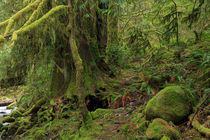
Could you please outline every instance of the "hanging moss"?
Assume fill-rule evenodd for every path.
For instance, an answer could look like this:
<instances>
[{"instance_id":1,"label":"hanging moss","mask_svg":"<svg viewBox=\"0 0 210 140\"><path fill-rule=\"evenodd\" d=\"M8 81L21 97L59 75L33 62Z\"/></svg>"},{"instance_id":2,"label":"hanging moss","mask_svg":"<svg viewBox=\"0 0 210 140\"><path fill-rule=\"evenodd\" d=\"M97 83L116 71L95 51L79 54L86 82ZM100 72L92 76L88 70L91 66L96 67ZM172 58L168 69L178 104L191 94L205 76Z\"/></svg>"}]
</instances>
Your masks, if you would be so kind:
<instances>
[{"instance_id":1,"label":"hanging moss","mask_svg":"<svg viewBox=\"0 0 210 140\"><path fill-rule=\"evenodd\" d=\"M8 34L12 27L14 23L14 21L11 17L11 19L9 19L8 26L7 24L6 30L4 34L6 36Z\"/></svg>"},{"instance_id":2,"label":"hanging moss","mask_svg":"<svg viewBox=\"0 0 210 140\"><path fill-rule=\"evenodd\" d=\"M5 35L7 35L9 33L13 26L16 21L17 23L17 20L22 19L20 17L30 12L31 11L32 11L37 8L37 7L41 1L42 0L36 0L36 1L32 3L18 12L10 18L7 25L6 30L4 34Z\"/></svg>"},{"instance_id":3,"label":"hanging moss","mask_svg":"<svg viewBox=\"0 0 210 140\"><path fill-rule=\"evenodd\" d=\"M7 25L9 21L9 19L5 21L0 23L0 33L2 33L5 29L5 28Z\"/></svg>"},{"instance_id":4,"label":"hanging moss","mask_svg":"<svg viewBox=\"0 0 210 140\"><path fill-rule=\"evenodd\" d=\"M6 41L4 37L0 35L0 45Z\"/></svg>"},{"instance_id":5,"label":"hanging moss","mask_svg":"<svg viewBox=\"0 0 210 140\"><path fill-rule=\"evenodd\" d=\"M30 17L28 21L25 23L23 27L26 27L27 26L36 20L42 15L43 9L44 9L46 5L48 0L43 0L41 3L40 2L38 7L33 13Z\"/></svg>"},{"instance_id":6,"label":"hanging moss","mask_svg":"<svg viewBox=\"0 0 210 140\"><path fill-rule=\"evenodd\" d=\"M30 32L33 30L35 30L41 27L43 27L41 26L50 22L49 17L53 16L57 14L63 14L62 10L63 11L66 11L68 7L68 6L61 5L59 6L58 6L52 9L46 14L38 20L37 20L31 24L25 27L14 32L13 35L12 40L14 41L18 40L18 36L19 36L25 33Z\"/></svg>"}]
</instances>

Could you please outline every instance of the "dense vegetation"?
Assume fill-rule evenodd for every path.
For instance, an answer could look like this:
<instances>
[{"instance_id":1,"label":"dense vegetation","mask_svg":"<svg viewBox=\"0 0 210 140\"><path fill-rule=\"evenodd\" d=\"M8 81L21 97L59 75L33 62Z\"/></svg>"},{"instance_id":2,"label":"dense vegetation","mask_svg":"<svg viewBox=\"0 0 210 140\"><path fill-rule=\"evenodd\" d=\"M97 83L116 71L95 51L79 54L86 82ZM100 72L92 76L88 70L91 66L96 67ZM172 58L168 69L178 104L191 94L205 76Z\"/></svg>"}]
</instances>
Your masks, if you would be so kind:
<instances>
[{"instance_id":1,"label":"dense vegetation","mask_svg":"<svg viewBox=\"0 0 210 140\"><path fill-rule=\"evenodd\" d=\"M134 139L208 139L210 135L210 107L209 103L210 87L210 4L208 0L90 0L65 0L61 1L55 0L0 0L0 118L3 113L1 106L9 105L5 108L13 110L9 116L0 119L0 139L44 139L73 139L77 140L82 139L88 140L97 139L117 139L121 140Z\"/></svg>"}]
</instances>

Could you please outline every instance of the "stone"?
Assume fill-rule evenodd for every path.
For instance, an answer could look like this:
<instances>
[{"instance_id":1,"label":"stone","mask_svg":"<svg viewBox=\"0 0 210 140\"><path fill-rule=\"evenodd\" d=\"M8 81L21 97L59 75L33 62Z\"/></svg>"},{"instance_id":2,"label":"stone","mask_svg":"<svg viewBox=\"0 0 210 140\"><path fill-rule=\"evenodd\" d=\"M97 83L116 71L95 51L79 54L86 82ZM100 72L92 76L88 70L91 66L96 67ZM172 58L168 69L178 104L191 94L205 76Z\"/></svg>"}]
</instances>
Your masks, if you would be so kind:
<instances>
[{"instance_id":1,"label":"stone","mask_svg":"<svg viewBox=\"0 0 210 140\"><path fill-rule=\"evenodd\" d=\"M165 136L171 139L178 139L180 138L180 134L178 130L176 130L173 126L168 124L165 120L159 118L155 118L157 119L154 119L152 123L149 124L149 126L146 131L146 135L148 139L160 139Z\"/></svg>"},{"instance_id":2,"label":"stone","mask_svg":"<svg viewBox=\"0 0 210 140\"><path fill-rule=\"evenodd\" d=\"M191 113L194 102L195 97L187 90L179 86L170 86L168 87L167 87L162 90L150 100L146 106L145 112L147 121L148 120L151 120L157 118L161 118L169 122L170 121L177 123L181 122L188 117L189 114Z\"/></svg>"}]
</instances>

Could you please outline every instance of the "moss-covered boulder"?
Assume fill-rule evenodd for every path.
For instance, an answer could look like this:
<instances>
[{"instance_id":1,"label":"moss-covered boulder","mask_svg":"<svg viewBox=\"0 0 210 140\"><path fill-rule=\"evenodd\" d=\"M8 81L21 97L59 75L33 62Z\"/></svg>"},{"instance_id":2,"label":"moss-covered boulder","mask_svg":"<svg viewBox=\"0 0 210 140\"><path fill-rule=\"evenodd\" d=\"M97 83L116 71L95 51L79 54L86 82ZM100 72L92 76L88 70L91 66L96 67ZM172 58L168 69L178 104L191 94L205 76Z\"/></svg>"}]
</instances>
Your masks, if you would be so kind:
<instances>
[{"instance_id":1,"label":"moss-covered boulder","mask_svg":"<svg viewBox=\"0 0 210 140\"><path fill-rule=\"evenodd\" d=\"M181 121L186 118L190 113L192 109L195 97L187 90L179 86L169 86L160 91L157 95L152 98L148 103L145 110L146 118L146 119L151 120L155 118L161 118L167 121L171 121L175 123L177 123Z\"/></svg>"},{"instance_id":2,"label":"moss-covered boulder","mask_svg":"<svg viewBox=\"0 0 210 140\"><path fill-rule=\"evenodd\" d=\"M165 121L159 118L155 119L154 119L152 123L150 123L148 129L146 131L146 135L148 139L156 139L158 140L165 136L167 136L167 137L172 139L176 139L180 138L180 134L179 131L177 131L174 127L170 125Z\"/></svg>"}]
</instances>

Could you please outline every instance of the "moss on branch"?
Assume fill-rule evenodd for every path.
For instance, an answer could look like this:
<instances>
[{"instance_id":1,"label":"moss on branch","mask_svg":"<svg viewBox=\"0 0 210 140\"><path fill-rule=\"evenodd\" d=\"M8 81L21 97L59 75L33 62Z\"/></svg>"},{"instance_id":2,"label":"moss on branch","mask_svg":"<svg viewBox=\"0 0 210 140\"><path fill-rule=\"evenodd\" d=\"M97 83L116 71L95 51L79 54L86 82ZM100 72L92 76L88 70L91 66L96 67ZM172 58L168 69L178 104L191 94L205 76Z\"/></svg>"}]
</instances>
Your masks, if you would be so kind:
<instances>
[{"instance_id":1,"label":"moss on branch","mask_svg":"<svg viewBox=\"0 0 210 140\"><path fill-rule=\"evenodd\" d=\"M66 11L68 8L68 6L63 5L59 5L61 6L58 6L52 9L47 13L39 19L29 25L14 32L13 35L12 40L14 41L18 40L18 36L19 36L28 32L32 32L30 31L35 30L41 27L42 27L43 24L46 24L50 22L50 18L48 17L51 17L57 14L59 15Z\"/></svg>"},{"instance_id":2,"label":"moss on branch","mask_svg":"<svg viewBox=\"0 0 210 140\"><path fill-rule=\"evenodd\" d=\"M210 129L206 127L205 127L199 123L195 118L192 123L192 126L196 129L201 133L207 135L205 136L210 136Z\"/></svg>"},{"instance_id":3,"label":"moss on branch","mask_svg":"<svg viewBox=\"0 0 210 140\"><path fill-rule=\"evenodd\" d=\"M10 19L6 20L5 21L0 23L0 33L3 32L7 25L8 25L9 20Z\"/></svg>"},{"instance_id":4,"label":"moss on branch","mask_svg":"<svg viewBox=\"0 0 210 140\"><path fill-rule=\"evenodd\" d=\"M14 24L15 23L19 20L23 18L20 18L25 15L26 14L27 14L37 8L37 7L41 1L42 0L36 0L36 1L30 4L18 12L14 15L8 20L6 29L4 35L7 35L10 31L12 28ZM6 24L5 22L3 25Z\"/></svg>"},{"instance_id":5,"label":"moss on branch","mask_svg":"<svg viewBox=\"0 0 210 140\"><path fill-rule=\"evenodd\" d=\"M43 1L39 3L38 8L35 10L34 11L27 22L24 24L22 28L27 26L39 18L43 13L44 12L42 12L47 3L48 0L43 0Z\"/></svg>"},{"instance_id":6,"label":"moss on branch","mask_svg":"<svg viewBox=\"0 0 210 140\"><path fill-rule=\"evenodd\" d=\"M5 38L4 37L0 35L0 45L5 42Z\"/></svg>"}]
</instances>

